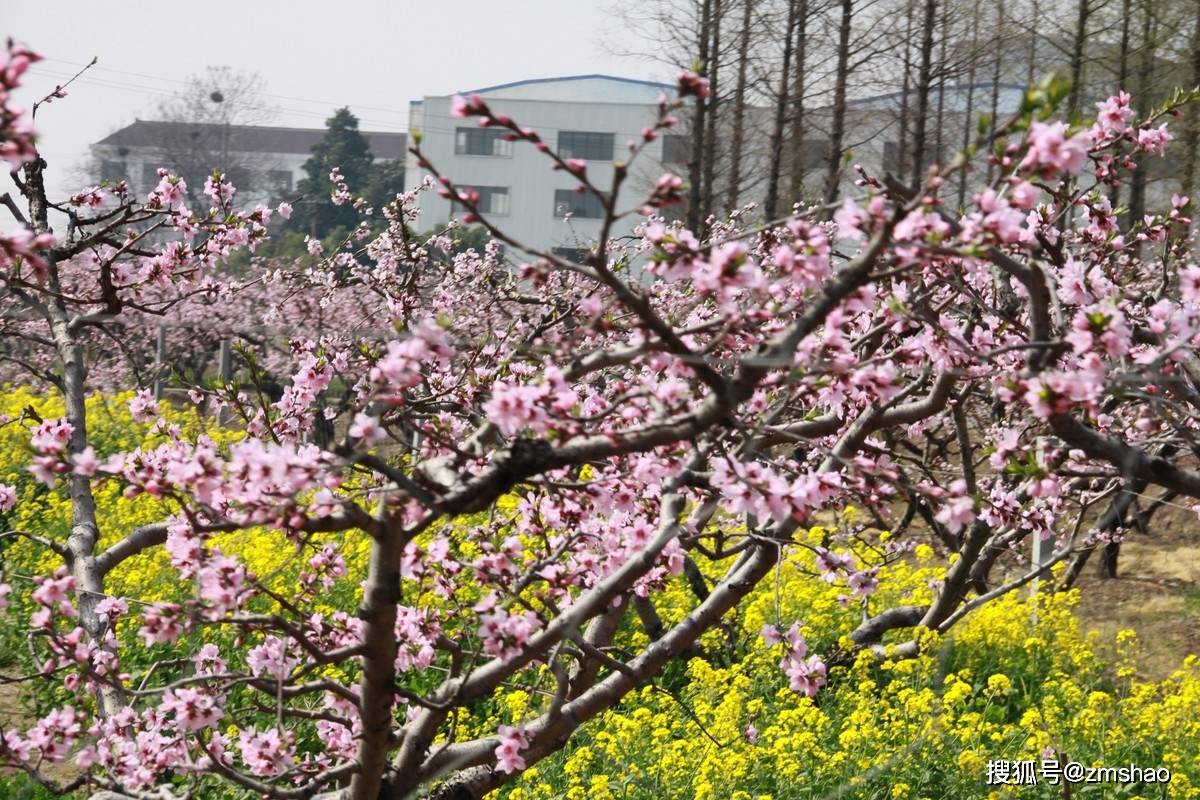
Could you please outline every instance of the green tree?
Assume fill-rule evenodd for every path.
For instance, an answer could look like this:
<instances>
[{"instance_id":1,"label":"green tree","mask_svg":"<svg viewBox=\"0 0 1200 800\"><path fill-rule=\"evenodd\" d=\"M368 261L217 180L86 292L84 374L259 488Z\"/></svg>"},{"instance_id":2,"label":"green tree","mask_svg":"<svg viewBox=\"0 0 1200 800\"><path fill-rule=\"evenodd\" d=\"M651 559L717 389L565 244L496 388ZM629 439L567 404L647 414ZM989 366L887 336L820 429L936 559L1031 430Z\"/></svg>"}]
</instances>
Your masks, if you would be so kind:
<instances>
[{"instance_id":1,"label":"green tree","mask_svg":"<svg viewBox=\"0 0 1200 800\"><path fill-rule=\"evenodd\" d=\"M374 172L373 160L366 137L360 132L358 120L347 107L343 107L326 121L327 133L312 149L313 155L304 163L305 178L301 180L298 187L303 198L299 204L289 226L321 239L335 228L352 228L358 219L356 212L347 205L337 206L329 200L334 188L329 176L333 168L338 167L354 194L366 193Z\"/></svg>"},{"instance_id":2,"label":"green tree","mask_svg":"<svg viewBox=\"0 0 1200 800\"><path fill-rule=\"evenodd\" d=\"M351 184L351 190L360 193L374 208L379 209L388 203L394 200L396 195L404 190L405 169L403 160L380 161L373 165L369 178L360 189Z\"/></svg>"}]
</instances>

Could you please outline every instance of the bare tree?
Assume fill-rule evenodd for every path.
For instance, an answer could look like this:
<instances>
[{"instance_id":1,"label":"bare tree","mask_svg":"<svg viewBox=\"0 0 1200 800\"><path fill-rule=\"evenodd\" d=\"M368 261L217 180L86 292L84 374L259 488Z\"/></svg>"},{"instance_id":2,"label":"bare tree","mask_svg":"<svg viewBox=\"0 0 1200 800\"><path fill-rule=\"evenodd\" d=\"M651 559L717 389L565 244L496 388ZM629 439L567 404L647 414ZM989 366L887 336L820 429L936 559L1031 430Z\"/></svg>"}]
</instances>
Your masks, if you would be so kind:
<instances>
[{"instance_id":1,"label":"bare tree","mask_svg":"<svg viewBox=\"0 0 1200 800\"><path fill-rule=\"evenodd\" d=\"M1120 13L1121 19L1120 27L1121 31L1118 49L1118 60L1116 88L1120 91L1128 91L1128 80L1130 45L1131 0L1122 0ZM1120 201L1120 184L1114 184L1109 192L1110 201L1115 207Z\"/></svg>"},{"instance_id":2,"label":"bare tree","mask_svg":"<svg viewBox=\"0 0 1200 800\"><path fill-rule=\"evenodd\" d=\"M1085 43L1087 39L1088 24L1092 9L1092 0L1078 0L1078 11L1070 63L1070 75L1071 85L1068 100L1068 112L1070 116L1076 115L1080 107L1080 97L1082 90L1082 80Z\"/></svg>"},{"instance_id":3,"label":"bare tree","mask_svg":"<svg viewBox=\"0 0 1200 800\"><path fill-rule=\"evenodd\" d=\"M1119 87L1135 92L1140 109L1167 99L1169 89L1193 79L1181 65L1191 63L1196 0L1018 0L1005 5L956 3L949 0L657 0L622 12L625 19L641 15L643 39L656 42L656 57L697 69L711 80L712 95L690 107L683 127L691 142L689 223L700 233L716 206L730 212L758 186L767 218L779 215L791 201L802 199L808 170L819 172L810 199L834 203L846 184L845 166L850 153L875 153L882 140L883 167L913 184L949 151L968 150L982 118L986 133L993 133L1003 116L1012 109L1017 90L1053 73L1072 79L1065 115L1086 116L1093 103ZM997 165L981 161L957 172L959 203L997 174ZM1152 54L1144 54L1140 9L1152 15ZM822 151L819 165L813 165L814 144ZM1150 71L1138 84L1142 66ZM1154 181L1143 173L1136 182Z\"/></svg>"},{"instance_id":4,"label":"bare tree","mask_svg":"<svg viewBox=\"0 0 1200 800\"><path fill-rule=\"evenodd\" d=\"M692 230L700 230L707 213L702 205L704 200L703 181L703 157L706 151L706 139L708 116L714 95L710 94L708 98L696 98L693 109L692 122L692 140L690 157L688 162L689 196L687 223ZM711 34L714 0L701 0L697 32L698 52L697 66L699 74L707 79L711 63Z\"/></svg>"},{"instance_id":5,"label":"bare tree","mask_svg":"<svg viewBox=\"0 0 1200 800\"><path fill-rule=\"evenodd\" d=\"M854 0L841 0L837 42L835 83L833 98L830 138L827 158L823 199L826 204L830 204L838 198L846 131L847 89L850 71L851 37L854 14Z\"/></svg>"},{"instance_id":6,"label":"bare tree","mask_svg":"<svg viewBox=\"0 0 1200 800\"><path fill-rule=\"evenodd\" d=\"M804 178L808 166L807 149L805 143L805 93L807 88L809 41L809 16L814 9L809 0L802 0L797 24L794 75L792 94L792 152L791 189L794 201L802 199Z\"/></svg>"},{"instance_id":7,"label":"bare tree","mask_svg":"<svg viewBox=\"0 0 1200 800\"><path fill-rule=\"evenodd\" d=\"M723 60L721 48L721 30L729 0L712 0L711 19L709 32L711 37L708 62L706 68L710 86L704 143L701 178L703 182L701 197L701 209L705 219L715 208L714 191L718 134L717 129L718 113L722 104L720 94L720 70Z\"/></svg>"},{"instance_id":8,"label":"bare tree","mask_svg":"<svg viewBox=\"0 0 1200 800\"><path fill-rule=\"evenodd\" d=\"M948 42L951 34L949 4L943 1L940 22L940 31L937 79L938 90L934 129L934 148L936 157L939 161L943 158L945 141L944 136L946 84L950 76L951 67L948 60Z\"/></svg>"},{"instance_id":9,"label":"bare tree","mask_svg":"<svg viewBox=\"0 0 1200 800\"><path fill-rule=\"evenodd\" d=\"M937 20L937 0L925 0L920 57L920 66L917 85L917 107L914 123L912 163L912 184L919 184L926 165L927 140L927 122L929 114L929 97L932 78L934 39L934 33Z\"/></svg>"},{"instance_id":10,"label":"bare tree","mask_svg":"<svg viewBox=\"0 0 1200 800\"><path fill-rule=\"evenodd\" d=\"M770 26L772 0L659 0L637 3L615 0L613 13L624 21L621 40L608 42L612 51L642 56L677 69L694 69L709 81L709 98L692 100L678 132L690 141L686 175L689 186L686 219L690 227L701 233L709 216L720 207L729 210L766 179L757 162L764 149L765 134L759 134L760 122L753 121L763 95L759 73L768 71L760 46L775 36ZM630 31L641 44L628 45Z\"/></svg>"},{"instance_id":11,"label":"bare tree","mask_svg":"<svg viewBox=\"0 0 1200 800\"><path fill-rule=\"evenodd\" d=\"M1181 190L1184 195L1190 196L1195 188L1198 153L1200 146L1200 111L1194 103L1188 107L1186 114L1187 125L1184 141L1185 149L1185 158ZM1192 30L1190 60L1191 72L1189 88L1200 88L1200 3L1196 3Z\"/></svg>"},{"instance_id":12,"label":"bare tree","mask_svg":"<svg viewBox=\"0 0 1200 800\"><path fill-rule=\"evenodd\" d=\"M778 88L775 98L774 117L770 142L769 172L767 193L765 201L765 212L768 218L774 218L778 215L780 180L782 172L783 147L789 101L789 87L792 80L792 61L795 44L794 36L803 0L788 0L783 34L782 65L778 78Z\"/></svg>"},{"instance_id":13,"label":"bare tree","mask_svg":"<svg viewBox=\"0 0 1200 800\"><path fill-rule=\"evenodd\" d=\"M1152 96L1155 65L1155 43L1157 35L1157 17L1149 2L1142 0L1140 4L1141 20L1141 49L1137 77L1137 89L1143 103L1149 103ZM1131 181L1128 222L1140 221L1145 211L1147 178L1146 158L1139 158L1139 168L1133 174Z\"/></svg>"},{"instance_id":14,"label":"bare tree","mask_svg":"<svg viewBox=\"0 0 1200 800\"><path fill-rule=\"evenodd\" d=\"M1001 82L1004 71L1005 39L1005 16L1003 7L998 4L995 8L995 32L991 81L991 90L989 122L989 134L993 134L997 131ZM991 183L996 165L993 161L989 160L987 164L987 183Z\"/></svg>"},{"instance_id":15,"label":"bare tree","mask_svg":"<svg viewBox=\"0 0 1200 800\"><path fill-rule=\"evenodd\" d=\"M737 75L732 109L733 117L732 139L730 153L730 174L726 189L726 209L731 210L736 207L740 196L745 138L746 111L749 88L748 84L751 40L753 36L753 17L756 5L755 0L742 0L741 5L742 16L738 36L736 69Z\"/></svg>"},{"instance_id":16,"label":"bare tree","mask_svg":"<svg viewBox=\"0 0 1200 800\"><path fill-rule=\"evenodd\" d=\"M899 46L902 53L902 77L901 100L899 116L899 139L897 149L896 172L902 175L906 175L909 158L910 104L912 85L912 72L913 64L911 43L913 36L914 0L905 0L904 5L905 24L903 38Z\"/></svg>"},{"instance_id":17,"label":"bare tree","mask_svg":"<svg viewBox=\"0 0 1200 800\"><path fill-rule=\"evenodd\" d=\"M159 119L170 124L161 127L158 144L164 164L185 177L192 197L197 197L206 177L215 167L222 170L240 190L247 194L266 187L266 173L272 166L263 162L261 153L251 155L242 149L242 129L246 126L264 125L272 121L278 112L264 98L265 83L260 75L221 66L209 66L204 72L190 76L184 89L163 101L158 108Z\"/></svg>"},{"instance_id":18,"label":"bare tree","mask_svg":"<svg viewBox=\"0 0 1200 800\"><path fill-rule=\"evenodd\" d=\"M962 151L967 151L972 138L972 114L974 107L974 101L977 71L977 64L976 55L978 51L979 35L979 13L971 14L970 29L969 54L966 77L967 82L965 104L963 115L962 137L960 143ZM965 168L959 172L959 178L957 198L958 206L962 207L965 203L968 178L968 172Z\"/></svg>"}]
</instances>

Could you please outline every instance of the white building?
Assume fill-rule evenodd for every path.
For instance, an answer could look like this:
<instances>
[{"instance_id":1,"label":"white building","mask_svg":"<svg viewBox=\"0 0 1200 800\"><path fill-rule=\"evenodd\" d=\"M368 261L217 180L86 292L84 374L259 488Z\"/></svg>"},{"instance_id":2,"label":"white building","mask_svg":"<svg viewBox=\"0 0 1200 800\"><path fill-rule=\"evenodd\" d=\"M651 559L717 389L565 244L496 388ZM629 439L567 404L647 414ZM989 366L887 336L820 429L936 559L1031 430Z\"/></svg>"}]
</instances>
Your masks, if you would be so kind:
<instances>
[{"instance_id":1,"label":"white building","mask_svg":"<svg viewBox=\"0 0 1200 800\"><path fill-rule=\"evenodd\" d=\"M479 191L481 211L503 231L531 248L559 250L575 258L600 235L600 202L595 196L576 193L577 181L528 143L502 141L502 130L478 127L476 119L455 118L450 112L452 96L427 96L410 104L410 134L421 133L421 150L432 165L458 185ZM641 140L643 129L656 121L658 97L664 92L673 97L673 87L653 82L601 75L582 75L519 81L462 93L481 95L495 112L506 114L523 127L535 129L545 142L565 158L586 159L588 178L603 191L612 185L614 162L628 158L628 142ZM619 196L618 209L634 208L665 169L682 174L688 151L686 138L677 132L654 141L633 165ZM420 194L421 229L437 227L463 211L432 191ZM419 168L411 153L405 166L406 188L417 187L429 172ZM628 235L641 217L635 214L620 221L613 236Z\"/></svg>"},{"instance_id":2,"label":"white building","mask_svg":"<svg viewBox=\"0 0 1200 800\"><path fill-rule=\"evenodd\" d=\"M852 153L852 161L863 166L868 172L879 177L887 171L907 181L909 177L915 108L918 97L914 89L907 93L895 92L847 100L844 146ZM980 116L992 114L993 98L997 122L1002 123L1019 110L1025 95L1025 86L1014 84L977 83L973 85L953 84L933 88L930 92L924 163L926 168L935 161L949 165L966 144L978 137L977 124ZM829 140L820 138L828 135L832 112L830 108L819 108L810 113L809 121L814 128L814 142L819 151L819 172L824 172ZM853 170L844 170L842 185L843 194L855 194L854 183L858 176ZM901 131L906 105L909 116L907 131Z\"/></svg>"},{"instance_id":3,"label":"white building","mask_svg":"<svg viewBox=\"0 0 1200 800\"><path fill-rule=\"evenodd\" d=\"M294 196L297 184L305 176L303 165L312 154L312 148L327 132L323 129L138 120L90 146L97 180L127 180L135 193L144 196L158 184L157 168L164 167L181 172L194 192L199 192L210 169L225 160L231 165L228 172L235 187L246 188L236 196L240 204L276 201ZM363 131L376 162L404 159L406 134Z\"/></svg>"}]
</instances>

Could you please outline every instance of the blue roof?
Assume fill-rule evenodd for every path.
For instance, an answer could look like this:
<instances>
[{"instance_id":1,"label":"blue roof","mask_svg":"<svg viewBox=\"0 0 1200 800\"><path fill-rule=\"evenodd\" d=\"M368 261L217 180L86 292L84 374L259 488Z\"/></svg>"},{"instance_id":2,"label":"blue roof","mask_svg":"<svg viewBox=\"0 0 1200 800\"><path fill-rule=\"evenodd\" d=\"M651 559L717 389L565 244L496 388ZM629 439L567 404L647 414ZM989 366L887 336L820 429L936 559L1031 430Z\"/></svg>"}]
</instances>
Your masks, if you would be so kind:
<instances>
[{"instance_id":1,"label":"blue roof","mask_svg":"<svg viewBox=\"0 0 1200 800\"><path fill-rule=\"evenodd\" d=\"M612 81L620 83L663 89L674 89L672 85L658 82L600 74L586 74L582 75L562 76L523 80L485 87L466 92L462 94L480 93L530 85L597 79Z\"/></svg>"}]
</instances>

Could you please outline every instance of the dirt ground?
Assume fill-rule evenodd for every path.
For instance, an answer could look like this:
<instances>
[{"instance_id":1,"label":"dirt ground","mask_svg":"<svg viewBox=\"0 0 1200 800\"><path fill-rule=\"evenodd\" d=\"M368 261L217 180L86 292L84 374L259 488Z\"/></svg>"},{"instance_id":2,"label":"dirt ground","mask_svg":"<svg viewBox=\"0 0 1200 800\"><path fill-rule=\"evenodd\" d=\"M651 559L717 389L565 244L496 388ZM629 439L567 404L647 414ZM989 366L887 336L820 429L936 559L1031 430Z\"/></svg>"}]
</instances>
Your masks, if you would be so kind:
<instances>
[{"instance_id":1,"label":"dirt ground","mask_svg":"<svg viewBox=\"0 0 1200 800\"><path fill-rule=\"evenodd\" d=\"M1188 654L1200 654L1200 516L1184 508L1170 507L1157 513L1147 534L1129 533L1121 547L1116 580L1100 577L1099 552L1094 553L1077 584L1081 591L1079 614L1086 627L1100 632L1110 644L1116 631L1130 627L1138 633L1140 678L1161 679L1177 669Z\"/></svg>"}]
</instances>

